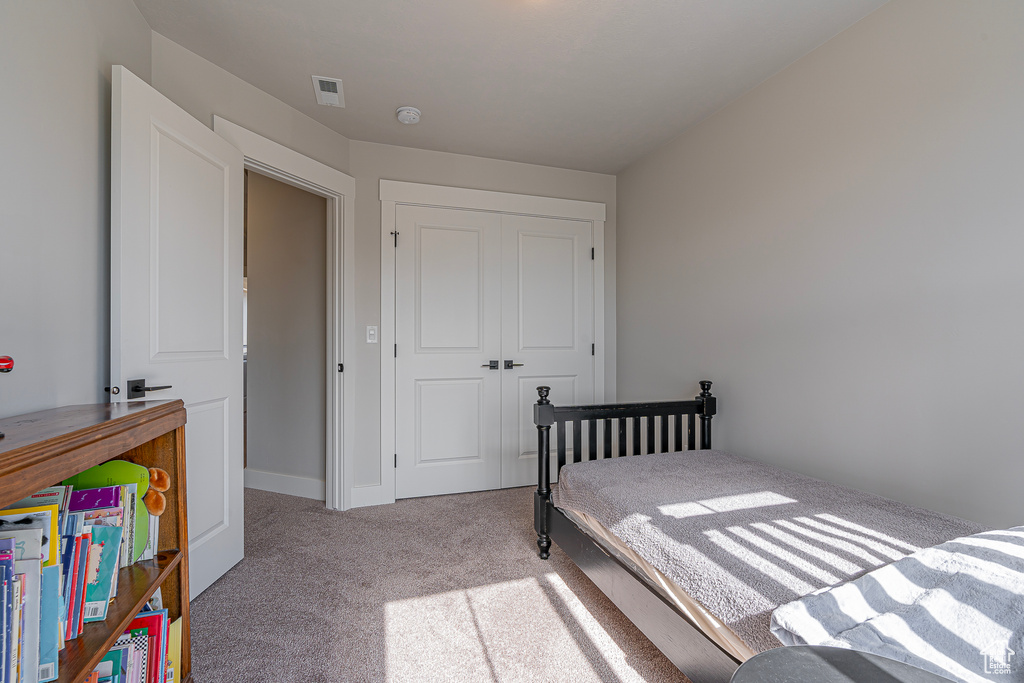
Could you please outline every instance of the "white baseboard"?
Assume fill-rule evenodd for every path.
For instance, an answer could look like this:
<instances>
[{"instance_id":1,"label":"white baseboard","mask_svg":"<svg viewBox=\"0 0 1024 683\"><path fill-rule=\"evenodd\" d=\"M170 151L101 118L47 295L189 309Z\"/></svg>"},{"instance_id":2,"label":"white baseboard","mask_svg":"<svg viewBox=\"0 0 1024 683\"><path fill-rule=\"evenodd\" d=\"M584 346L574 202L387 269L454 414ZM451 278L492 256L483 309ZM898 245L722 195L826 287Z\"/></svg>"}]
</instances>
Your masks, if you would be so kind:
<instances>
[{"instance_id":1,"label":"white baseboard","mask_svg":"<svg viewBox=\"0 0 1024 683\"><path fill-rule=\"evenodd\" d=\"M308 498L322 501L326 501L326 482L322 480L270 472L246 468L244 472L244 487Z\"/></svg>"}]
</instances>

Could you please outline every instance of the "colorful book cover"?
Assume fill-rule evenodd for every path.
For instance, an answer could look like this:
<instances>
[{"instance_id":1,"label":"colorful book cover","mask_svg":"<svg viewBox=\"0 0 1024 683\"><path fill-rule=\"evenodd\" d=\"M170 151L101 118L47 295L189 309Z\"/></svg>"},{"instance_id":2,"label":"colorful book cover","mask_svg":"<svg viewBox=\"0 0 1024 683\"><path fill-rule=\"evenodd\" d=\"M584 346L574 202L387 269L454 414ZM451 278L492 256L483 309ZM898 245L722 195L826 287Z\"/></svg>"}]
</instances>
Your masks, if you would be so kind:
<instances>
[{"instance_id":1,"label":"colorful book cover","mask_svg":"<svg viewBox=\"0 0 1024 683\"><path fill-rule=\"evenodd\" d=\"M125 499L123 526L127 535L123 537L122 547L123 547L122 567L126 567L134 563L141 554L140 543L143 547L148 536L148 528L144 529L137 512L139 498L136 494L136 484L129 484L125 486L128 493ZM148 527L148 514L141 516L146 518L147 522L144 526Z\"/></svg>"},{"instance_id":2,"label":"colorful book cover","mask_svg":"<svg viewBox=\"0 0 1024 683\"><path fill-rule=\"evenodd\" d=\"M125 683L135 683L139 680L138 671L138 667L136 663L137 655L130 633L125 633L118 638L114 647L119 648L124 648L125 652L125 670L124 679Z\"/></svg>"},{"instance_id":3,"label":"colorful book cover","mask_svg":"<svg viewBox=\"0 0 1024 683\"><path fill-rule=\"evenodd\" d=\"M87 563L88 550L91 540L91 527L87 527L78 539L79 545L74 572L74 582L72 590L72 597L69 608L68 638L76 638L80 632L80 627L82 615L82 607L84 600L84 582Z\"/></svg>"},{"instance_id":4,"label":"colorful book cover","mask_svg":"<svg viewBox=\"0 0 1024 683\"><path fill-rule=\"evenodd\" d=\"M80 635L84 627L84 614L85 592L86 587L85 580L88 569L88 560L92 546L92 526L87 526L84 531L82 536L83 540L83 551L80 557L81 568L78 578L80 591L78 593L76 609L76 635Z\"/></svg>"},{"instance_id":5,"label":"colorful book cover","mask_svg":"<svg viewBox=\"0 0 1024 683\"><path fill-rule=\"evenodd\" d=\"M14 509L28 507L35 507L52 505L56 505L59 511L66 511L66 504L69 493L68 487L62 486L53 486L42 490L13 504L6 507L5 509Z\"/></svg>"},{"instance_id":6,"label":"colorful book cover","mask_svg":"<svg viewBox=\"0 0 1024 683\"><path fill-rule=\"evenodd\" d=\"M106 618L108 605L119 564L119 556L123 529L119 527L93 526L91 552L95 552L96 558L90 559L86 581L85 606L85 622L101 621Z\"/></svg>"},{"instance_id":7,"label":"colorful book cover","mask_svg":"<svg viewBox=\"0 0 1024 683\"><path fill-rule=\"evenodd\" d=\"M149 668L149 639L146 629L132 629L127 632L131 634L131 642L135 648L136 658L135 676L137 681L149 683L149 679L147 675Z\"/></svg>"},{"instance_id":8,"label":"colorful book cover","mask_svg":"<svg viewBox=\"0 0 1024 683\"><path fill-rule=\"evenodd\" d=\"M180 617L169 625L169 631L167 653L167 666L168 672L167 683L180 683L181 640L182 630L182 621Z\"/></svg>"},{"instance_id":9,"label":"colorful book cover","mask_svg":"<svg viewBox=\"0 0 1024 683\"><path fill-rule=\"evenodd\" d=\"M0 532L0 538L5 539L11 539L15 541L15 561L28 559L43 560L42 541L44 530L40 528L28 528L26 529L8 529Z\"/></svg>"},{"instance_id":10,"label":"colorful book cover","mask_svg":"<svg viewBox=\"0 0 1024 683\"><path fill-rule=\"evenodd\" d=\"M52 566L57 563L58 537L58 509L56 505L11 509L0 511L0 531L29 528L40 528L44 529L43 542L43 550L45 559L44 566Z\"/></svg>"},{"instance_id":11,"label":"colorful book cover","mask_svg":"<svg viewBox=\"0 0 1024 683\"><path fill-rule=\"evenodd\" d=\"M166 644L165 630L168 619L168 611L164 609L140 614L130 623L129 630L134 633L138 630L145 633L151 640L149 642L146 672L147 672L146 680L152 682L159 681L159 672L163 669L166 656Z\"/></svg>"},{"instance_id":12,"label":"colorful book cover","mask_svg":"<svg viewBox=\"0 0 1024 683\"><path fill-rule=\"evenodd\" d=\"M82 513L87 523L95 525L99 524L107 526L122 526L123 522L123 507L116 507L114 508L104 508L95 510L85 511Z\"/></svg>"},{"instance_id":13,"label":"colorful book cover","mask_svg":"<svg viewBox=\"0 0 1024 683\"><path fill-rule=\"evenodd\" d=\"M72 512L121 507L121 490L119 485L76 490L71 495L68 511Z\"/></svg>"},{"instance_id":14,"label":"colorful book cover","mask_svg":"<svg viewBox=\"0 0 1024 683\"><path fill-rule=\"evenodd\" d=\"M24 577L19 574L15 574L13 582L12 603L13 603L12 626L11 645L9 650L10 658L11 682L20 681L21 657L21 632L23 612L23 597Z\"/></svg>"},{"instance_id":15,"label":"colorful book cover","mask_svg":"<svg viewBox=\"0 0 1024 683\"><path fill-rule=\"evenodd\" d=\"M20 683L38 683L40 640L41 561L37 559L15 560L15 571L23 576L21 637L21 670Z\"/></svg>"},{"instance_id":16,"label":"colorful book cover","mask_svg":"<svg viewBox=\"0 0 1024 683\"><path fill-rule=\"evenodd\" d=\"M100 680L107 680L112 681L121 679L123 662L125 655L125 648L121 647L116 647L109 650L94 670L99 674Z\"/></svg>"},{"instance_id":17,"label":"colorful book cover","mask_svg":"<svg viewBox=\"0 0 1024 683\"><path fill-rule=\"evenodd\" d=\"M11 604L11 583L10 576L6 567L0 564L0 581L2 581L2 596L0 596L0 607L2 607L2 611L0 611L0 680L4 683L8 680L8 673L7 640L9 620L9 608Z\"/></svg>"},{"instance_id":18,"label":"colorful book cover","mask_svg":"<svg viewBox=\"0 0 1024 683\"><path fill-rule=\"evenodd\" d=\"M74 610L78 589L78 573L79 561L83 545L83 538L79 533L73 540L74 549L72 555L72 561L68 573L68 589L65 595L65 641L76 637L75 631Z\"/></svg>"},{"instance_id":19,"label":"colorful book cover","mask_svg":"<svg viewBox=\"0 0 1024 683\"><path fill-rule=\"evenodd\" d=\"M40 599L39 678L40 683L45 683L56 679L58 675L59 652L61 643L60 632L60 568L55 566L42 568L41 595Z\"/></svg>"},{"instance_id":20,"label":"colorful book cover","mask_svg":"<svg viewBox=\"0 0 1024 683\"><path fill-rule=\"evenodd\" d=\"M108 657L111 657L115 662L113 669L112 677L115 683L127 683L129 674L130 659L133 653L130 643L125 643L113 646L108 653Z\"/></svg>"}]
</instances>

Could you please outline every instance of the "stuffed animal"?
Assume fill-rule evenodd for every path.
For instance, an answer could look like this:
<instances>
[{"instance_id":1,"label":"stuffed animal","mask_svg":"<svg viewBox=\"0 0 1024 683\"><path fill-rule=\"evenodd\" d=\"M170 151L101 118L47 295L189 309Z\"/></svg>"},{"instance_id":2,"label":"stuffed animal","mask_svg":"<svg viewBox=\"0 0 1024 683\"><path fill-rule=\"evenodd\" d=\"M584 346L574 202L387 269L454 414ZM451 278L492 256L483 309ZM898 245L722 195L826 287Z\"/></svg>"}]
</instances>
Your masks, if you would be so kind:
<instances>
[{"instance_id":1,"label":"stuffed animal","mask_svg":"<svg viewBox=\"0 0 1024 683\"><path fill-rule=\"evenodd\" d=\"M169 475L165 470L158 468L148 468L149 476L149 491L144 495L143 501L149 513L155 516L159 516L163 514L166 509L166 499L163 493L169 489L170 483L170 479Z\"/></svg>"}]
</instances>

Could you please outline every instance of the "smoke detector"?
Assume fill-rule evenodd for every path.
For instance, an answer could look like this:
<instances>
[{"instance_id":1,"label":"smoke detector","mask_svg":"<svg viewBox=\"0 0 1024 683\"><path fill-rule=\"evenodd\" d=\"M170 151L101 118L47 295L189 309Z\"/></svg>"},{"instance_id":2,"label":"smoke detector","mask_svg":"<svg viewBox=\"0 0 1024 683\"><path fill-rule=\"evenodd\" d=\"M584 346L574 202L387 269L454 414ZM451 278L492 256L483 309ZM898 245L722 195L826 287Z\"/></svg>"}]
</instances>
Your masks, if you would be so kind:
<instances>
[{"instance_id":1,"label":"smoke detector","mask_svg":"<svg viewBox=\"0 0 1024 683\"><path fill-rule=\"evenodd\" d=\"M315 74L312 79L318 104L327 106L340 107L345 107L344 96L341 79L317 76Z\"/></svg>"},{"instance_id":2,"label":"smoke detector","mask_svg":"<svg viewBox=\"0 0 1024 683\"><path fill-rule=\"evenodd\" d=\"M401 107L397 109L396 114L399 121L404 124L415 124L420 121L421 111L414 107L409 107Z\"/></svg>"}]
</instances>

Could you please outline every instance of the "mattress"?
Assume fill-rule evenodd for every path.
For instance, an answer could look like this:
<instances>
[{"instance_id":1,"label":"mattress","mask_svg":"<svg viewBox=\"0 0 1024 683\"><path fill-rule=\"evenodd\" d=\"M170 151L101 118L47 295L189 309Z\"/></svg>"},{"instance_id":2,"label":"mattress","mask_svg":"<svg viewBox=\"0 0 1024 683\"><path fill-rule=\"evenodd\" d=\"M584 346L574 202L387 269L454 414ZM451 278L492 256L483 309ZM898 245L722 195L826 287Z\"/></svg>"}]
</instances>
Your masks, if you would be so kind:
<instances>
[{"instance_id":1,"label":"mattress","mask_svg":"<svg viewBox=\"0 0 1024 683\"><path fill-rule=\"evenodd\" d=\"M717 645L741 662L757 654L720 621L708 612L683 589L644 559L593 517L585 513L567 510L562 510L570 520L598 542L616 558L628 566L638 575L644 578L651 587L672 604Z\"/></svg>"},{"instance_id":2,"label":"mattress","mask_svg":"<svg viewBox=\"0 0 1024 683\"><path fill-rule=\"evenodd\" d=\"M980 525L825 482L719 451L690 451L679 453L634 456L571 464L562 468L552 502L609 549L625 559L723 649L742 661L759 652L780 646L768 627L772 610L809 593L850 580L918 550L980 531Z\"/></svg>"}]
</instances>

